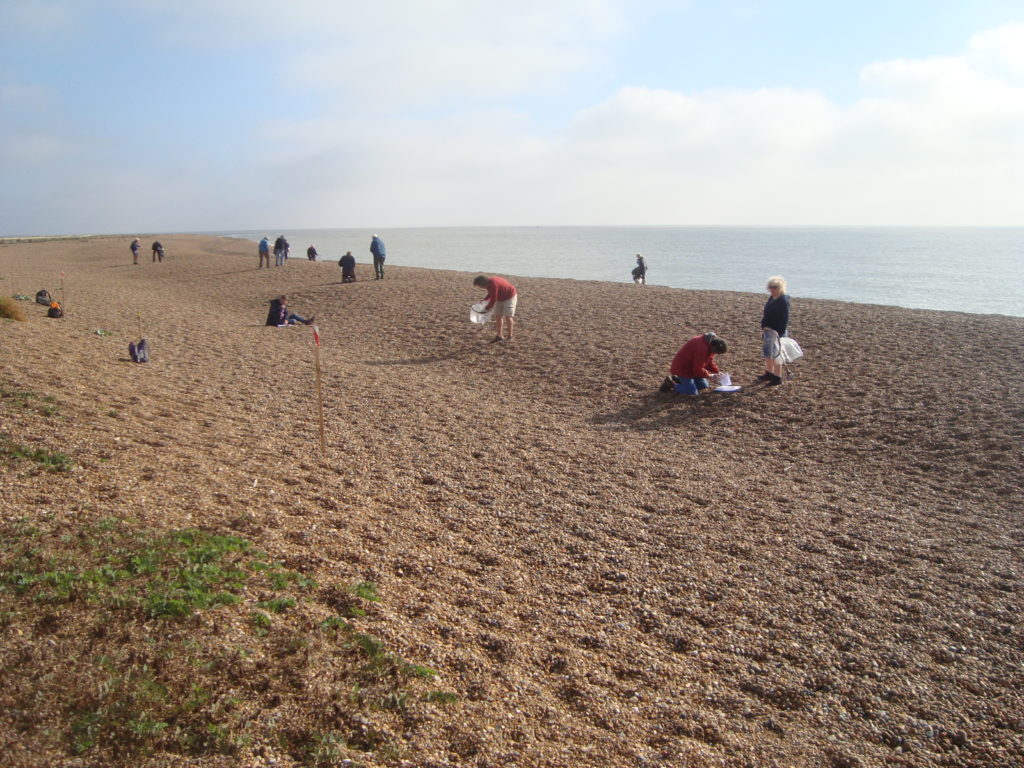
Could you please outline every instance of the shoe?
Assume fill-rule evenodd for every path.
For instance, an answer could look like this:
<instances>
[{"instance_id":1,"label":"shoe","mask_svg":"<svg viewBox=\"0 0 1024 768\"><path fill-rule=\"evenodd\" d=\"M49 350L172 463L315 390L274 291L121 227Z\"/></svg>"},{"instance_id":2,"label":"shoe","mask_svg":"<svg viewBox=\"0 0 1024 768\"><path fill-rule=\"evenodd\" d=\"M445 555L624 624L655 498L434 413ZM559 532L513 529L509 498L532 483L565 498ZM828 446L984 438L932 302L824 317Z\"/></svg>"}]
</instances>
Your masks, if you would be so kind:
<instances>
[{"instance_id":1,"label":"shoe","mask_svg":"<svg viewBox=\"0 0 1024 768\"><path fill-rule=\"evenodd\" d=\"M311 316L311 317L305 320L303 324L310 325L315 321L315 316Z\"/></svg>"},{"instance_id":2,"label":"shoe","mask_svg":"<svg viewBox=\"0 0 1024 768\"><path fill-rule=\"evenodd\" d=\"M504 340L502 336L499 335L494 337L491 341L493 342L491 343L503 341Z\"/></svg>"},{"instance_id":3,"label":"shoe","mask_svg":"<svg viewBox=\"0 0 1024 768\"><path fill-rule=\"evenodd\" d=\"M783 379L779 376L772 374L770 379L767 382L767 386L778 386L783 383Z\"/></svg>"},{"instance_id":4,"label":"shoe","mask_svg":"<svg viewBox=\"0 0 1024 768\"><path fill-rule=\"evenodd\" d=\"M757 381L763 381L768 382L773 378L774 374L768 373L770 372L766 372L755 379Z\"/></svg>"},{"instance_id":5,"label":"shoe","mask_svg":"<svg viewBox=\"0 0 1024 768\"><path fill-rule=\"evenodd\" d=\"M670 377L666 377L659 389L660 392L672 392L674 388L674 383Z\"/></svg>"}]
</instances>

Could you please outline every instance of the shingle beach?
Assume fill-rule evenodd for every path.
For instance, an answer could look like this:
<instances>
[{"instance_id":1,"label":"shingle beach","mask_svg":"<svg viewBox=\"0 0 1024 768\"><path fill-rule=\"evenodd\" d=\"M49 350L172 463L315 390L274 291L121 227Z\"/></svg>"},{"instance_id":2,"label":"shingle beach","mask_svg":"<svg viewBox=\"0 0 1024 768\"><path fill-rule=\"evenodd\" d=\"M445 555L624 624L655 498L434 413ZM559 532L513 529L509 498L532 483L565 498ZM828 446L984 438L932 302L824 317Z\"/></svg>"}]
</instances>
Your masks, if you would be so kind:
<instances>
[{"instance_id":1,"label":"shingle beach","mask_svg":"<svg viewBox=\"0 0 1024 768\"><path fill-rule=\"evenodd\" d=\"M301 765L558 767L583 766L1011 766L1024 764L1024 508L1021 484L1024 437L1024 318L904 309L792 297L791 333L807 353L780 388L759 386L761 284L739 293L508 276L520 292L514 341L492 343L493 329L469 323L475 273L406 268L394 253L380 282L362 255L356 283L342 285L337 263L292 258L285 267L257 270L256 243L203 236L159 235L168 258L151 263L146 235L139 266L132 265L128 236L0 243L0 293L64 297L66 317L48 320L44 306L20 301L27 321L0 320L0 439L68 458L61 472L12 451L0 456L4 574L26 553L12 527L30 525L51 542L112 519L158 531L193 529L240 537L319 585L258 635L246 619L261 594L175 622L93 610L86 598L42 605L19 601L10 577L0 587L0 764L7 766L297 766ZM189 638L221 672L217 717L246 738L188 753L170 739L188 713L169 716L155 751L129 758L103 742L76 743L77 692L100 654L172 688L173 658L159 649ZM371 702L353 689L345 640L320 628L339 609L341 585L371 583L380 599L346 620L403 659L437 672L430 685ZM687 338L711 329L731 345L719 364L743 390L690 397L657 392L673 354ZM268 300L281 294L319 326L327 454L321 455L311 329L265 327ZM127 345L142 335L151 343L151 363L130 363ZM338 733L329 756L301 745Z\"/></svg>"}]
</instances>

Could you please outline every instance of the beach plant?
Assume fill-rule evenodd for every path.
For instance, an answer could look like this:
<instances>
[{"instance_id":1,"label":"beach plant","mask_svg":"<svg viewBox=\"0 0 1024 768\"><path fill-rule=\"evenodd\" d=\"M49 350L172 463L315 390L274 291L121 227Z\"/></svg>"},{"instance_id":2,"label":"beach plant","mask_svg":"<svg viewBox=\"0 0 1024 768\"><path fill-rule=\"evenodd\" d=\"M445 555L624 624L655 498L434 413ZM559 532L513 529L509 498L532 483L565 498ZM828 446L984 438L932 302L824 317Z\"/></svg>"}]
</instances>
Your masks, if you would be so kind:
<instances>
[{"instance_id":1,"label":"beach plant","mask_svg":"<svg viewBox=\"0 0 1024 768\"><path fill-rule=\"evenodd\" d=\"M57 406L57 399L51 395L42 396L30 391L15 389L0 383L0 399L6 400L9 405L28 409L45 416L55 415L59 412Z\"/></svg>"},{"instance_id":2,"label":"beach plant","mask_svg":"<svg viewBox=\"0 0 1024 768\"><path fill-rule=\"evenodd\" d=\"M257 603L257 606L275 613L284 613L287 609L295 607L296 602L293 598L287 597L283 597Z\"/></svg>"},{"instance_id":3,"label":"beach plant","mask_svg":"<svg viewBox=\"0 0 1024 768\"><path fill-rule=\"evenodd\" d=\"M17 304L11 299L3 296L0 300L0 317L22 322L26 320L27 318L22 307Z\"/></svg>"},{"instance_id":4,"label":"beach plant","mask_svg":"<svg viewBox=\"0 0 1024 768\"><path fill-rule=\"evenodd\" d=\"M376 590L376 585L371 582L362 581L352 585L351 592L358 597L373 602L379 602L380 599Z\"/></svg>"},{"instance_id":5,"label":"beach plant","mask_svg":"<svg viewBox=\"0 0 1024 768\"><path fill-rule=\"evenodd\" d=\"M255 634L262 637L267 635L273 623L271 618L265 613L261 611L253 611L250 615L249 620Z\"/></svg>"},{"instance_id":6,"label":"beach plant","mask_svg":"<svg viewBox=\"0 0 1024 768\"><path fill-rule=\"evenodd\" d=\"M5 457L12 460L27 460L35 462L48 471L55 472L67 472L74 466L71 459L62 453L52 453L42 449L31 448L14 442L8 436L0 434L0 457Z\"/></svg>"},{"instance_id":7,"label":"beach plant","mask_svg":"<svg viewBox=\"0 0 1024 768\"><path fill-rule=\"evenodd\" d=\"M305 750L309 761L309 765L313 768L326 768L339 765L344 758L349 748L343 735L337 732L329 732L320 734L315 734L307 745Z\"/></svg>"},{"instance_id":8,"label":"beach plant","mask_svg":"<svg viewBox=\"0 0 1024 768\"><path fill-rule=\"evenodd\" d=\"M320 622L320 627L327 630L334 629L342 629L346 630L351 629L351 625L344 619L340 617L330 617Z\"/></svg>"},{"instance_id":9,"label":"beach plant","mask_svg":"<svg viewBox=\"0 0 1024 768\"><path fill-rule=\"evenodd\" d=\"M115 516L68 526L58 520L0 519L0 626L32 627L38 632L60 631L70 655L62 664L46 658L47 669L16 671L36 675L36 687L23 696L48 696L47 738L67 752L93 763L120 767L145 764L157 754L201 761L220 754L239 761L246 746L267 735L250 713L264 705L262 678L271 689L330 668L344 689L361 691L353 699L335 695L320 708L330 713L337 704L351 711L385 713L398 718L429 701L445 701L444 692L425 692L420 686L437 675L429 668L409 662L389 650L383 639L358 631L341 615L319 620L319 632L307 632L323 609L314 602L351 590L337 585L315 592L316 581L284 566L240 537L196 529L156 530ZM398 754L388 743L385 730L339 726L335 715L314 716L309 722L295 723L277 734L278 743L302 765L356 765L360 753L374 753L374 765ZM252 676L249 659L259 659L264 673ZM0 685L8 684L15 670L0 669ZM364 600L378 599L374 589L363 588ZM226 645L223 633L241 630ZM20 699L16 706L28 710L30 699Z\"/></svg>"},{"instance_id":10,"label":"beach plant","mask_svg":"<svg viewBox=\"0 0 1024 768\"><path fill-rule=\"evenodd\" d=\"M425 700L428 702L444 704L452 704L458 700L458 695L450 692L436 690L426 693Z\"/></svg>"}]
</instances>

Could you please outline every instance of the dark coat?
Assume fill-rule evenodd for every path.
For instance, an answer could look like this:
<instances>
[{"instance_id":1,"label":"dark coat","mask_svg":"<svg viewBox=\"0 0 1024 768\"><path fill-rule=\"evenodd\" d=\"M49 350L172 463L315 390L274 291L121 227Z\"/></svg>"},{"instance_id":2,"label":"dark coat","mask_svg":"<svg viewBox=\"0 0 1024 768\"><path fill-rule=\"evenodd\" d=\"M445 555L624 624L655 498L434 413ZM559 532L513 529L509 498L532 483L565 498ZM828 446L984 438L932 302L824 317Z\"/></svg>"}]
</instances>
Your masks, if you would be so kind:
<instances>
[{"instance_id":1,"label":"dark coat","mask_svg":"<svg viewBox=\"0 0 1024 768\"><path fill-rule=\"evenodd\" d=\"M266 323L267 326L277 326L282 324L282 309L280 299L273 299L270 303L270 307L267 318Z\"/></svg>"}]
</instances>

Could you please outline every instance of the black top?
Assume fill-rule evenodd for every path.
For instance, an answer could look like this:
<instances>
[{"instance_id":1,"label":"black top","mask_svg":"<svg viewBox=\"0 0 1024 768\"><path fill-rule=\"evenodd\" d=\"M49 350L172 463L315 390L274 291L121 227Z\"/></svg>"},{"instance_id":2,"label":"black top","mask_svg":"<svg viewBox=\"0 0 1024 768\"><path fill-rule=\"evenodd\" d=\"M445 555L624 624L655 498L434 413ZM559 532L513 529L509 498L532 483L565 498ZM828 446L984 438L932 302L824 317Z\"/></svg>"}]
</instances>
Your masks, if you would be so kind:
<instances>
[{"instance_id":1,"label":"black top","mask_svg":"<svg viewBox=\"0 0 1024 768\"><path fill-rule=\"evenodd\" d=\"M283 314L280 299L271 299L266 325L271 326L277 326L283 322L282 316Z\"/></svg>"},{"instance_id":2,"label":"black top","mask_svg":"<svg viewBox=\"0 0 1024 768\"><path fill-rule=\"evenodd\" d=\"M769 299L765 304L761 323L762 328L770 328L776 331L780 337L785 335L787 331L790 308L790 302L788 294L783 293L776 298Z\"/></svg>"}]
</instances>

